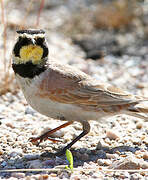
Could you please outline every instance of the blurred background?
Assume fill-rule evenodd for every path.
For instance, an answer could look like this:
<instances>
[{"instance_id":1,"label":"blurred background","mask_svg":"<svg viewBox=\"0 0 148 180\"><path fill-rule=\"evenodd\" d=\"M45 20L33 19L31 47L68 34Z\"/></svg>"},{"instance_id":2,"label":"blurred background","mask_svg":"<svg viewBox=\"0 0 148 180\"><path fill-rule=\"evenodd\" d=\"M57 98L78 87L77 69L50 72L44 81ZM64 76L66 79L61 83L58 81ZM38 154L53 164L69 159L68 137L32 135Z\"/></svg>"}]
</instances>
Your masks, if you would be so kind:
<instances>
[{"instance_id":1,"label":"blurred background","mask_svg":"<svg viewBox=\"0 0 148 180\"><path fill-rule=\"evenodd\" d=\"M46 141L37 146L29 142L29 138L38 136L44 132L59 126L62 122L42 115L33 110L27 103L15 80L14 74L11 67L11 54L17 35L16 30L21 29L36 28L45 29L49 47L49 59L55 59L62 63L69 64L78 68L95 78L100 82L106 82L139 95L148 96L148 0L0 0L0 145L0 169L35 168L52 168L58 165L67 163L64 158L57 158L41 160L38 156L43 152L48 151L52 152L59 149L63 145L69 142L82 131L80 124L76 123L58 132L54 137L62 139L62 143L53 143ZM73 147L76 151L74 155L74 165L80 168L80 178L76 174L74 179L92 179L92 175L97 179L111 179L112 175L116 179L143 179L148 176L148 172L134 173L128 173L123 171L120 176L115 172L109 173L99 171L105 167L113 169L122 169L126 170L133 169L148 169L148 122L124 115L116 117L110 117L108 123L99 123L96 121L91 121L91 132L84 138L78 142ZM69 180L70 175L65 175L59 172L52 177L68 178ZM31 176L33 173L12 174L14 177ZM4 179L11 174L1 174L0 176ZM49 176L40 177L34 179L47 179ZM95 170L88 172L89 167L96 169L96 174ZM83 172L81 167L84 168Z\"/></svg>"},{"instance_id":2,"label":"blurred background","mask_svg":"<svg viewBox=\"0 0 148 180\"><path fill-rule=\"evenodd\" d=\"M68 0L12 0L1 0L0 16L0 53L1 57L0 64L0 95L9 92L17 93L18 88L15 82L11 67L11 53L16 37L16 30L20 29L37 28L45 29L49 45L49 58L54 58L63 63L67 63L77 67L102 82L108 82L133 92L148 96L147 92L148 86L147 80L148 76L148 0Z\"/></svg>"}]
</instances>

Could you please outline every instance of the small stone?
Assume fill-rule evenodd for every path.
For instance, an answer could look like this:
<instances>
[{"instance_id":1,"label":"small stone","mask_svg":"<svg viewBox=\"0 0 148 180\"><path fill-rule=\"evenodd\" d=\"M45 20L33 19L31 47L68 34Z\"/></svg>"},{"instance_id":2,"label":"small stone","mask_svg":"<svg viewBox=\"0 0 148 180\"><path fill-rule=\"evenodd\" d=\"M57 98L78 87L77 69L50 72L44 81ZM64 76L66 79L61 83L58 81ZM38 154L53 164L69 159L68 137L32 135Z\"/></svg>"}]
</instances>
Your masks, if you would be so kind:
<instances>
[{"instance_id":1,"label":"small stone","mask_svg":"<svg viewBox=\"0 0 148 180\"><path fill-rule=\"evenodd\" d=\"M50 159L43 162L43 164L45 164L47 166L55 166L56 162L54 161L56 160Z\"/></svg>"},{"instance_id":2,"label":"small stone","mask_svg":"<svg viewBox=\"0 0 148 180\"><path fill-rule=\"evenodd\" d=\"M143 126L144 125L140 122L139 121L136 125L137 130L138 129L141 129Z\"/></svg>"},{"instance_id":3,"label":"small stone","mask_svg":"<svg viewBox=\"0 0 148 180\"><path fill-rule=\"evenodd\" d=\"M97 157L102 159L106 159L107 157L106 156L106 152L103 150L98 150L97 153Z\"/></svg>"},{"instance_id":4,"label":"small stone","mask_svg":"<svg viewBox=\"0 0 148 180\"><path fill-rule=\"evenodd\" d=\"M12 172L14 173L11 173L11 177L14 177L18 179L23 178L25 177L25 173L16 172Z\"/></svg>"},{"instance_id":5,"label":"small stone","mask_svg":"<svg viewBox=\"0 0 148 180\"><path fill-rule=\"evenodd\" d=\"M60 179L69 179L70 175L68 172L61 172L61 174L59 176Z\"/></svg>"},{"instance_id":6,"label":"small stone","mask_svg":"<svg viewBox=\"0 0 148 180\"><path fill-rule=\"evenodd\" d=\"M73 152L73 157L74 155L77 159L81 158L81 153L79 152Z\"/></svg>"},{"instance_id":7,"label":"small stone","mask_svg":"<svg viewBox=\"0 0 148 180\"><path fill-rule=\"evenodd\" d=\"M51 173L50 176L53 177L57 177L57 174L53 173Z\"/></svg>"},{"instance_id":8,"label":"small stone","mask_svg":"<svg viewBox=\"0 0 148 180\"><path fill-rule=\"evenodd\" d=\"M3 155L4 152L2 152L4 151L0 149L0 156Z\"/></svg>"},{"instance_id":9,"label":"small stone","mask_svg":"<svg viewBox=\"0 0 148 180\"><path fill-rule=\"evenodd\" d=\"M148 144L148 138L146 137L143 141L147 146Z\"/></svg>"},{"instance_id":10,"label":"small stone","mask_svg":"<svg viewBox=\"0 0 148 180\"><path fill-rule=\"evenodd\" d=\"M10 157L17 157L15 156L20 155L20 153L14 151L10 153Z\"/></svg>"},{"instance_id":11,"label":"small stone","mask_svg":"<svg viewBox=\"0 0 148 180\"><path fill-rule=\"evenodd\" d=\"M140 154L135 156L137 159L141 159L142 157Z\"/></svg>"},{"instance_id":12,"label":"small stone","mask_svg":"<svg viewBox=\"0 0 148 180\"><path fill-rule=\"evenodd\" d=\"M105 159L104 161L104 165L107 166L111 165L112 163L112 161L108 159Z\"/></svg>"},{"instance_id":13,"label":"small stone","mask_svg":"<svg viewBox=\"0 0 148 180\"><path fill-rule=\"evenodd\" d=\"M82 154L81 158L83 159L81 160L88 161L89 159L89 155L87 153L83 153L85 154Z\"/></svg>"},{"instance_id":14,"label":"small stone","mask_svg":"<svg viewBox=\"0 0 148 180\"><path fill-rule=\"evenodd\" d=\"M5 162L4 160L1 164L1 166L5 167L7 164L6 160Z\"/></svg>"},{"instance_id":15,"label":"small stone","mask_svg":"<svg viewBox=\"0 0 148 180\"><path fill-rule=\"evenodd\" d=\"M103 147L100 141L99 141L96 147L96 150L101 150Z\"/></svg>"},{"instance_id":16,"label":"small stone","mask_svg":"<svg viewBox=\"0 0 148 180\"><path fill-rule=\"evenodd\" d=\"M29 160L34 160L39 158L39 155L37 154L32 154L34 155L26 154L28 155L24 155L24 157L25 159L31 161Z\"/></svg>"},{"instance_id":17,"label":"small stone","mask_svg":"<svg viewBox=\"0 0 148 180\"><path fill-rule=\"evenodd\" d=\"M107 160L108 159L117 159L118 157L118 155L116 154L112 154L106 153Z\"/></svg>"},{"instance_id":18,"label":"small stone","mask_svg":"<svg viewBox=\"0 0 148 180\"><path fill-rule=\"evenodd\" d=\"M141 141L139 138L133 138L132 141L134 145L141 145L142 142Z\"/></svg>"},{"instance_id":19,"label":"small stone","mask_svg":"<svg viewBox=\"0 0 148 180\"><path fill-rule=\"evenodd\" d=\"M47 174L43 174L40 179L41 179L45 180L49 178L49 175ZM56 176L55 175L55 177L56 177Z\"/></svg>"},{"instance_id":20,"label":"small stone","mask_svg":"<svg viewBox=\"0 0 148 180\"><path fill-rule=\"evenodd\" d=\"M124 157L124 158L128 156L125 154L121 154L120 157Z\"/></svg>"},{"instance_id":21,"label":"small stone","mask_svg":"<svg viewBox=\"0 0 148 180\"><path fill-rule=\"evenodd\" d=\"M29 168L34 169L41 168L42 166L42 162L39 160L32 160L34 161L29 161Z\"/></svg>"},{"instance_id":22,"label":"small stone","mask_svg":"<svg viewBox=\"0 0 148 180\"><path fill-rule=\"evenodd\" d=\"M28 106L25 110L25 114L29 114L33 116L35 113L35 111L31 108Z\"/></svg>"},{"instance_id":23,"label":"small stone","mask_svg":"<svg viewBox=\"0 0 148 180\"><path fill-rule=\"evenodd\" d=\"M146 161L142 161L142 163L140 165L142 169L148 169L148 162Z\"/></svg>"},{"instance_id":24,"label":"small stone","mask_svg":"<svg viewBox=\"0 0 148 180\"><path fill-rule=\"evenodd\" d=\"M14 123L9 122L5 124L7 125L6 126L11 128L14 129L16 127L12 124Z\"/></svg>"},{"instance_id":25,"label":"small stone","mask_svg":"<svg viewBox=\"0 0 148 180\"><path fill-rule=\"evenodd\" d=\"M65 162L66 161L61 158L56 156L56 157L55 161L56 165L63 165Z\"/></svg>"},{"instance_id":26,"label":"small stone","mask_svg":"<svg viewBox=\"0 0 148 180\"><path fill-rule=\"evenodd\" d=\"M106 132L106 136L111 140L115 140L119 138L121 136L117 135L119 134L114 131L110 130L109 130L107 131Z\"/></svg>"},{"instance_id":27,"label":"small stone","mask_svg":"<svg viewBox=\"0 0 148 180\"><path fill-rule=\"evenodd\" d=\"M143 155L143 159L146 160L148 160L148 152L145 152Z\"/></svg>"},{"instance_id":28,"label":"small stone","mask_svg":"<svg viewBox=\"0 0 148 180\"><path fill-rule=\"evenodd\" d=\"M99 141L96 147L96 150L107 150L108 149L109 151L109 147L107 143L103 141L101 142ZM107 138L106 138L104 139L109 139Z\"/></svg>"},{"instance_id":29,"label":"small stone","mask_svg":"<svg viewBox=\"0 0 148 180\"><path fill-rule=\"evenodd\" d=\"M82 179L78 176L73 176L72 180L79 180Z\"/></svg>"},{"instance_id":30,"label":"small stone","mask_svg":"<svg viewBox=\"0 0 148 180\"><path fill-rule=\"evenodd\" d=\"M104 163L103 159L99 159L98 158L97 163L99 166L103 166L104 164Z\"/></svg>"},{"instance_id":31,"label":"small stone","mask_svg":"<svg viewBox=\"0 0 148 180\"><path fill-rule=\"evenodd\" d=\"M133 157L130 158L130 157L126 158L123 159L119 160L118 160L112 163L109 167L111 169L120 169L124 170L135 169L140 169L140 165L139 160Z\"/></svg>"}]
</instances>

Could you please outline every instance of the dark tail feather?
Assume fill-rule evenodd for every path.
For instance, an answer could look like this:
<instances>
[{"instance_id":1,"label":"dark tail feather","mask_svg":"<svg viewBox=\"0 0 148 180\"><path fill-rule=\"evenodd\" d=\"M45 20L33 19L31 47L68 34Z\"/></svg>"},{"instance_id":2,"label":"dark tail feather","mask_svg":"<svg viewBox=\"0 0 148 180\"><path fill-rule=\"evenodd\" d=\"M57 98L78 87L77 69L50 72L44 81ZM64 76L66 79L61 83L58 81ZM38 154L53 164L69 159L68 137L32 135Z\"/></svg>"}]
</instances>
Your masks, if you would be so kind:
<instances>
[{"instance_id":1,"label":"dark tail feather","mask_svg":"<svg viewBox=\"0 0 148 180\"><path fill-rule=\"evenodd\" d=\"M148 116L146 115L147 116L141 114L148 114L148 107L144 107L144 105L142 104L138 104L136 105L131 106L127 109L129 110L129 115L131 115L145 120L148 121Z\"/></svg>"}]
</instances>

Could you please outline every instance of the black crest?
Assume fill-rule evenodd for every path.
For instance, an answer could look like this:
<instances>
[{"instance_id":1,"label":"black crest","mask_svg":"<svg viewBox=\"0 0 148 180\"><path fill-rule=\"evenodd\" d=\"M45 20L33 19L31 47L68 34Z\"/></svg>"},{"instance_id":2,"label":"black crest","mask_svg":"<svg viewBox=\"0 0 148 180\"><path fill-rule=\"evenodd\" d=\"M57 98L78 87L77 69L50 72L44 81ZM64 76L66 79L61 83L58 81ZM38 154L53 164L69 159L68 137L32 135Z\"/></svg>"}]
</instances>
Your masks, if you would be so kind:
<instances>
[{"instance_id":1,"label":"black crest","mask_svg":"<svg viewBox=\"0 0 148 180\"><path fill-rule=\"evenodd\" d=\"M45 34L45 31L41 29L29 29L27 30L17 30L16 32L19 34L24 34L24 33L33 35L34 34Z\"/></svg>"}]
</instances>

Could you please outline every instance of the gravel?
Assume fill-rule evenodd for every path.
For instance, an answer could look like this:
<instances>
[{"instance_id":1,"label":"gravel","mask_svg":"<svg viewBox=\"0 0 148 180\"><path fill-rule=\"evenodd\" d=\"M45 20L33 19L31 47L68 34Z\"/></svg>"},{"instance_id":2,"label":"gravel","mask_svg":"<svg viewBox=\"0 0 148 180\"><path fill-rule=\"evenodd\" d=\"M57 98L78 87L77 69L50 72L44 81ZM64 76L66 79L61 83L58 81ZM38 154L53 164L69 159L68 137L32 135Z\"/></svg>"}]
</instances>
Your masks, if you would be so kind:
<instances>
[{"instance_id":1,"label":"gravel","mask_svg":"<svg viewBox=\"0 0 148 180\"><path fill-rule=\"evenodd\" d=\"M115 178L139 178L148 177L148 173L142 170L148 169L148 162L147 147L148 143L147 132L147 122L143 122L142 120L124 115L109 118L105 123L99 123L95 121L91 121L91 132L75 144L71 150L74 157L74 166L75 168L73 173L67 171L62 167L67 165L66 157L62 156L54 158L43 158L39 155L46 151L53 152L62 147L78 134L80 133L81 127L79 123L74 123L74 125L61 130L52 136L64 141L61 143L54 144L49 141L42 142L38 147L29 142L29 138L40 135L42 132L60 125L60 121L45 117L31 109L27 104L20 90L16 95L9 93L1 96L1 102L0 111L1 115L0 136L1 136L0 141L1 145L0 152L0 170L17 169L34 169L41 168L50 169L50 171L30 172L12 172L0 173L2 178L16 179L49 178L60 179L58 178L73 179L80 179ZM79 56L79 61L73 62L73 66L82 67L82 71L86 71L91 75L103 82L109 82L119 86L120 88L125 87L132 92L136 92L139 94L146 95L144 89L147 89L147 87L138 88L134 89L135 83L141 83L141 78L144 83L145 73L147 70L146 63L142 61L138 60L135 67L135 58L126 58L126 64L124 59L117 59L114 57L106 57L101 61L95 62L91 60L84 61L83 57ZM66 58L65 63L72 62L72 57L77 55L77 47L73 46L65 39L60 38L58 42L59 44L66 44L66 47L63 46L63 55L69 46L69 52L72 51L71 58ZM106 169L115 170L135 170L134 174L130 172L120 172L106 170ZM116 75L123 71L123 76ZM143 77L139 76L139 73L143 73ZM139 68L144 63L143 69ZM140 174L135 172L140 169ZM138 69L133 70L133 66ZM122 70L126 68L126 73ZM60 169L55 170L56 166ZM54 48L54 43L51 44Z\"/></svg>"},{"instance_id":2,"label":"gravel","mask_svg":"<svg viewBox=\"0 0 148 180\"><path fill-rule=\"evenodd\" d=\"M46 117L33 110L27 103L21 91L18 90L14 93L8 92L0 96L0 179L23 179L27 180L32 179L69 179L73 180L84 179L144 179L148 178L148 139L147 135L148 131L148 123L137 118L124 115L109 118L101 122L91 121L91 129L90 133L75 144L71 149L74 159L74 169L73 173L65 168L68 163L65 155L57 157L49 157L45 158L40 155L45 152L55 152L69 142L81 132L81 127L79 123L75 123L71 126L65 128L52 135L63 142L53 144L51 141L46 141L37 146L29 141L29 137L35 137L50 129L52 129L62 124L61 121ZM56 2L52 1L50 13L57 17L57 21L48 25L47 21L43 23L42 28L47 29L47 33L50 51L49 56L58 60L63 63L74 66L89 74L101 82L107 82L134 93L148 97L148 86L147 82L148 72L148 63L146 53L146 43L134 44L137 36L132 32L126 35L125 37L121 34L111 32L105 39L101 41L103 34L105 38L105 32L101 31L99 37L101 42L110 40L107 45L108 51L107 55L96 60L87 57L88 53L83 50L70 38L53 31L54 27L57 28L62 21L61 13L65 14L70 13L67 9L64 11L63 6L64 0L59 6ZM124 48L122 56L117 56L111 52L115 49L111 48L113 38L116 38ZM8 48L8 52L12 49L14 29L9 28L10 36ZM42 18L46 16L49 6L47 2L45 12L43 12ZM80 5L87 9L90 2L82 4ZM34 15L34 11L29 15L30 19L29 24ZM16 8L16 14L13 12L15 18L17 13L17 21L19 12ZM128 43L132 44L126 44L127 37L129 37ZM93 38L98 37L98 31ZM9 19L9 23L15 20ZM76 3L73 8L77 8ZM136 50L139 46L140 51ZM17 6L21 7L18 2ZM16 88L14 79L14 87ZM14 170L11 172L6 170Z\"/></svg>"}]
</instances>

